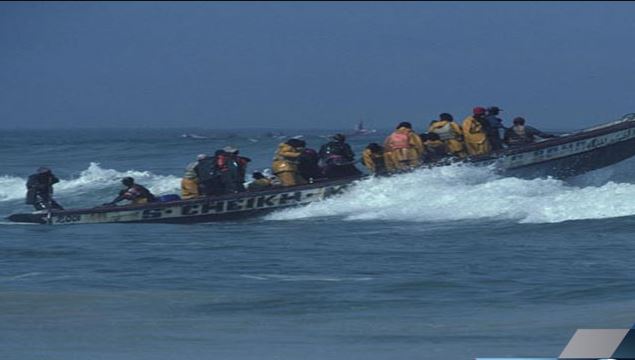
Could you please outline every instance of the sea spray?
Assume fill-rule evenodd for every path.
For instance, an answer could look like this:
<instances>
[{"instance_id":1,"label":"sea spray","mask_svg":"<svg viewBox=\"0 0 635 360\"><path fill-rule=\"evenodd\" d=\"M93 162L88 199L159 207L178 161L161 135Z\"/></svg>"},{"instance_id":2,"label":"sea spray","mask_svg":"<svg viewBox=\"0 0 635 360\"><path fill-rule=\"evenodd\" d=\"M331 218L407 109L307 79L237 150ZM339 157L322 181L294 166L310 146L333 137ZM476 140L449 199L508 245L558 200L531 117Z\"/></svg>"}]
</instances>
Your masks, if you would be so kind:
<instances>
[{"instance_id":1,"label":"sea spray","mask_svg":"<svg viewBox=\"0 0 635 360\"><path fill-rule=\"evenodd\" d=\"M113 192L119 189L121 178L128 176L133 177L139 183L149 188L150 191L156 194L179 193L180 178L173 176L163 176L154 174L148 171L131 170L123 171L119 171L112 169L104 169L100 167L98 163L91 162L87 169L82 171L78 176L70 179L60 179L60 182L54 185L54 190L57 197L77 197L88 194L101 193L108 193L104 196L116 196ZM26 192L25 186L27 179L5 175L0 177L0 202L22 199L24 199Z\"/></svg>"},{"instance_id":2,"label":"sea spray","mask_svg":"<svg viewBox=\"0 0 635 360\"><path fill-rule=\"evenodd\" d=\"M338 217L347 220L376 220L424 222L452 221L485 219L509 221L524 223L552 223L570 220L593 219L635 215L635 203L629 199L635 198L635 185L610 182L600 186L576 187L552 178L528 180L495 175L490 169L456 165L417 171L388 178L376 178L360 181L347 192L337 197L303 207L279 211L266 218L270 220L304 219L318 217Z\"/></svg>"}]
</instances>

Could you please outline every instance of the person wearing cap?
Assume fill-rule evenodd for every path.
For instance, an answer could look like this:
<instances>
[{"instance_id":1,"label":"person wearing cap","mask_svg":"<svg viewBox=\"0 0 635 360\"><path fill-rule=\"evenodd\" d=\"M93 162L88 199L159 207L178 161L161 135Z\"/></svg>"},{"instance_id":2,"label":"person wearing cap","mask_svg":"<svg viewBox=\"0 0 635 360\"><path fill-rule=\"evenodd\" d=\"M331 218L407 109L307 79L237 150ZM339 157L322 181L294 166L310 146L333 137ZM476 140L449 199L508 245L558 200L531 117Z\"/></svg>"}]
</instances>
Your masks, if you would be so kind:
<instances>
[{"instance_id":1,"label":"person wearing cap","mask_svg":"<svg viewBox=\"0 0 635 360\"><path fill-rule=\"evenodd\" d=\"M105 206L117 205L118 202L125 200L129 200L133 204L143 204L153 202L157 201L156 200L155 196L145 187L139 184L136 184L132 177L124 177L121 181L125 188L121 190L119 194L114 200L109 203L102 204Z\"/></svg>"},{"instance_id":2,"label":"person wearing cap","mask_svg":"<svg viewBox=\"0 0 635 360\"><path fill-rule=\"evenodd\" d=\"M307 182L298 172L298 166L297 168L298 159L304 150L305 142L298 139L290 139L285 142L280 144L274 156L272 164L272 169L275 176L279 179L282 186L292 186L306 184Z\"/></svg>"},{"instance_id":3,"label":"person wearing cap","mask_svg":"<svg viewBox=\"0 0 635 360\"><path fill-rule=\"evenodd\" d=\"M497 151L503 149L501 135L500 131L505 129L502 123L502 119L498 117L499 113L503 110L496 106L492 106L487 109L487 115L485 119L488 125L487 128L487 136L491 146L492 151Z\"/></svg>"},{"instance_id":4,"label":"person wearing cap","mask_svg":"<svg viewBox=\"0 0 635 360\"><path fill-rule=\"evenodd\" d=\"M558 136L539 131L539 130L529 126L525 126L525 119L521 117L517 117L513 119L513 126L505 131L505 133L503 142L510 147L516 147L533 143L536 139L536 137L545 138L554 138Z\"/></svg>"},{"instance_id":5,"label":"person wearing cap","mask_svg":"<svg viewBox=\"0 0 635 360\"><path fill-rule=\"evenodd\" d=\"M440 140L444 142L448 150L452 155L463 159L467 155L465 148L462 128L456 123L455 123L452 115L448 113L443 113L439 115L439 119L431 122L428 128L428 133L434 133L439 136Z\"/></svg>"},{"instance_id":6,"label":"person wearing cap","mask_svg":"<svg viewBox=\"0 0 635 360\"><path fill-rule=\"evenodd\" d=\"M253 181L248 184L247 189L249 191L258 191L266 189L271 187L272 185L272 180L266 177L265 175L258 171L256 171L252 173L252 175Z\"/></svg>"},{"instance_id":7,"label":"person wearing cap","mask_svg":"<svg viewBox=\"0 0 635 360\"><path fill-rule=\"evenodd\" d=\"M27 189L26 200L26 204L33 205L36 210L44 210L46 209L51 210L63 210L63 207L52 198L53 190L53 184L58 183L59 179L55 176L49 168L41 167L37 169L35 174L29 176L26 185Z\"/></svg>"},{"instance_id":8,"label":"person wearing cap","mask_svg":"<svg viewBox=\"0 0 635 360\"><path fill-rule=\"evenodd\" d=\"M465 118L462 124L462 129L468 154L472 156L477 155L484 155L490 153L491 147L487 135L487 128L485 120L486 109L482 107L474 107L472 115Z\"/></svg>"},{"instance_id":9,"label":"person wearing cap","mask_svg":"<svg viewBox=\"0 0 635 360\"><path fill-rule=\"evenodd\" d=\"M331 141L321 146L318 154L324 166L323 165L324 176L329 179L345 177L358 176L362 173L354 166L355 158L354 153L349 144L346 143L346 138L344 134L338 133L331 137Z\"/></svg>"},{"instance_id":10,"label":"person wearing cap","mask_svg":"<svg viewBox=\"0 0 635 360\"><path fill-rule=\"evenodd\" d=\"M364 150L362 154L362 162L367 169L374 175L379 176L388 174L384 156L384 148L380 145L376 143L370 143Z\"/></svg>"},{"instance_id":11,"label":"person wearing cap","mask_svg":"<svg viewBox=\"0 0 635 360\"><path fill-rule=\"evenodd\" d=\"M408 122L400 122L397 126L394 132L385 139L384 144L384 153L385 161L388 171L405 171L413 168L419 166L424 150L420 137L412 130L412 125Z\"/></svg>"}]
</instances>

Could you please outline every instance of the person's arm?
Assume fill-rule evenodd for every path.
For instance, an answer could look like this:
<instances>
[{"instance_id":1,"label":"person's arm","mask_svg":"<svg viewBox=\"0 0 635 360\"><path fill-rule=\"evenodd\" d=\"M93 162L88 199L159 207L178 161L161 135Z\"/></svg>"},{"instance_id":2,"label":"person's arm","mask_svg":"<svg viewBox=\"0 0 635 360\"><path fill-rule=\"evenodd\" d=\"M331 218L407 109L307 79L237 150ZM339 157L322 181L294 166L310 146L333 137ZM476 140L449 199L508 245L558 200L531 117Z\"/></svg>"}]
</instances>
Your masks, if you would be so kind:
<instances>
[{"instance_id":1,"label":"person's arm","mask_svg":"<svg viewBox=\"0 0 635 360\"><path fill-rule=\"evenodd\" d=\"M535 128L531 127L526 127L528 128L532 131L533 135L537 136L541 138L554 138L558 136L542 132L539 130Z\"/></svg>"}]
</instances>

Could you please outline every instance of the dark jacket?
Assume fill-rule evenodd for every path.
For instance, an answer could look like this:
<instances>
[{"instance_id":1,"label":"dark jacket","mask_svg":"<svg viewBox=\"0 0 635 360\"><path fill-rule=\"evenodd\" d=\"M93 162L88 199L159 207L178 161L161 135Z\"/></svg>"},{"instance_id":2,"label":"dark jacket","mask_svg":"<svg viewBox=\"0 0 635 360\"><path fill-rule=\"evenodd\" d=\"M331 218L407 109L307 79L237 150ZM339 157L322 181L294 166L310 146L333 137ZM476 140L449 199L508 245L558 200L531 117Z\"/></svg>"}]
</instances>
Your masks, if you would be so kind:
<instances>
[{"instance_id":1,"label":"dark jacket","mask_svg":"<svg viewBox=\"0 0 635 360\"><path fill-rule=\"evenodd\" d=\"M328 163L334 159L339 158L347 162L351 162L354 161L354 154L349 144L344 142L332 141L320 147L319 155L320 159Z\"/></svg>"},{"instance_id":2,"label":"dark jacket","mask_svg":"<svg viewBox=\"0 0 635 360\"><path fill-rule=\"evenodd\" d=\"M532 127L528 126L524 126L524 133L515 130L516 126L508 128L505 132L504 139L504 143L511 147L521 146L535 142L535 137L546 138L553 138L558 136L544 133Z\"/></svg>"},{"instance_id":3,"label":"dark jacket","mask_svg":"<svg viewBox=\"0 0 635 360\"><path fill-rule=\"evenodd\" d=\"M119 195L112 201L112 205L116 203L123 200L129 200L135 203L142 199L146 199L147 202L155 202L156 200L155 196L146 188L143 186L138 184L134 184L127 189L120 191Z\"/></svg>"},{"instance_id":4,"label":"dark jacket","mask_svg":"<svg viewBox=\"0 0 635 360\"><path fill-rule=\"evenodd\" d=\"M43 174L36 174L30 175L27 181L26 188L27 186L26 204L32 205L36 203L38 197L39 197L46 201L51 197L53 193L53 189L52 185L59 182L59 180L56 176L51 173L47 173Z\"/></svg>"}]
</instances>

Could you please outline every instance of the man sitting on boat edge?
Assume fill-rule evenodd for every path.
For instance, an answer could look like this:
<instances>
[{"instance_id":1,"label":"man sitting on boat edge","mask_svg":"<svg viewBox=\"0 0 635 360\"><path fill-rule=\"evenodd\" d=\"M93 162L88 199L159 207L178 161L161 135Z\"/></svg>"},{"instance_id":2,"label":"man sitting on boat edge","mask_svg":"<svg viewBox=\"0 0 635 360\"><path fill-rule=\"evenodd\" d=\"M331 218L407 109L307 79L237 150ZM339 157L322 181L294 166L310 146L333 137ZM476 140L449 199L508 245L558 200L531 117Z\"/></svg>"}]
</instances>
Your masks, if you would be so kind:
<instances>
[{"instance_id":1,"label":"man sitting on boat edge","mask_svg":"<svg viewBox=\"0 0 635 360\"><path fill-rule=\"evenodd\" d=\"M541 132L539 130L529 126L525 126L525 119L521 117L516 117L513 121L513 126L509 128L505 131L504 139L504 143L510 147L516 147L525 145L530 144L535 142L535 137L537 136L541 138L554 138L558 136Z\"/></svg>"}]
</instances>

